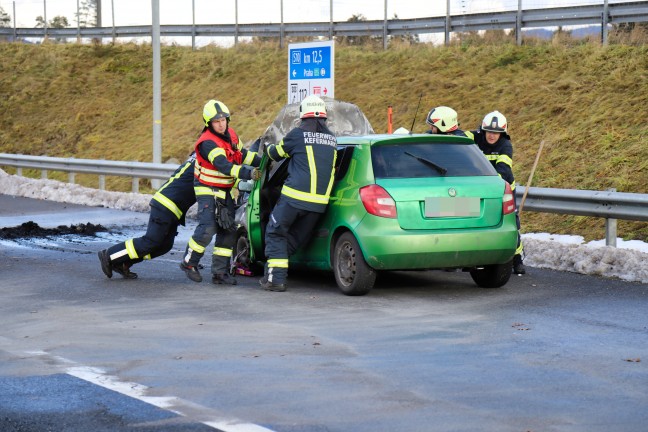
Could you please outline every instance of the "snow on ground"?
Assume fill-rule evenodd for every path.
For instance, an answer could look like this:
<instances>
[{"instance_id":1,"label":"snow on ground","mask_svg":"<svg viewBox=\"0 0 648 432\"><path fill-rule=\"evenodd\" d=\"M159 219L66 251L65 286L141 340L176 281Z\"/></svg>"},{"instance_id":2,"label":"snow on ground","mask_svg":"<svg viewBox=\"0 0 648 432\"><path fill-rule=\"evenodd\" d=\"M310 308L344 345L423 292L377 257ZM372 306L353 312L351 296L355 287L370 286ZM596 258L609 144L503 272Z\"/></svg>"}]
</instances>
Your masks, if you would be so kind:
<instances>
[{"instance_id":1,"label":"snow on ground","mask_svg":"<svg viewBox=\"0 0 648 432\"><path fill-rule=\"evenodd\" d=\"M525 251L525 265L533 267L545 268L591 275L614 277L624 280L648 283L648 243L637 241L625 241L617 238L617 248L605 246L605 239L585 243L582 236L557 235L545 233L530 233L522 235ZM148 213L151 195L145 194L103 191L72 184L50 180L32 179L8 174L0 169L0 190L2 194L68 203ZM195 216L195 205L189 212L189 218Z\"/></svg>"}]
</instances>

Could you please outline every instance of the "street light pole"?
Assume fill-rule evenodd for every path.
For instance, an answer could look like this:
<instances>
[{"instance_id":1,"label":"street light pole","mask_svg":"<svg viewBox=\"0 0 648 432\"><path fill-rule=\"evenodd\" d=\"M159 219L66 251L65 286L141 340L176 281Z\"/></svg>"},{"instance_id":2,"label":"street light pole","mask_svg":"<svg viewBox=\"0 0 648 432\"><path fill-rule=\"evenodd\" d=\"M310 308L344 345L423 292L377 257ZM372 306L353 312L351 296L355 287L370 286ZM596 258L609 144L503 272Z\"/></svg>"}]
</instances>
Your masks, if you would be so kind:
<instances>
[{"instance_id":1,"label":"street light pole","mask_svg":"<svg viewBox=\"0 0 648 432\"><path fill-rule=\"evenodd\" d=\"M152 0L152 39L153 61L153 163L161 163L161 145L162 131L161 108L161 64L160 41L160 23L159 0ZM161 184L160 180L155 179L151 181L153 189L157 189Z\"/></svg>"}]
</instances>

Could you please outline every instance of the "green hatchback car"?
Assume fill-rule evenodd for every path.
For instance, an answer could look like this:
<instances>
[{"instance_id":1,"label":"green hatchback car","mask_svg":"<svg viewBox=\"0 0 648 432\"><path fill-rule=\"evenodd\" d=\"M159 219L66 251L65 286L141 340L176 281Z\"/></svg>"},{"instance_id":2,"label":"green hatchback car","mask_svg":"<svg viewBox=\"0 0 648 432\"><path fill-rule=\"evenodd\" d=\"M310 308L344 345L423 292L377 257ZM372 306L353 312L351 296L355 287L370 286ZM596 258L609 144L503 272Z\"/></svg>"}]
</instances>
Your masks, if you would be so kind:
<instances>
[{"instance_id":1,"label":"green hatchback car","mask_svg":"<svg viewBox=\"0 0 648 432\"><path fill-rule=\"evenodd\" d=\"M471 139L461 137L423 134L394 135L367 134L359 136L339 136L334 183L329 204L309 242L290 258L290 266L332 271L340 290L347 295L365 295L371 290L380 271L400 270L460 269L469 272L477 286L488 288L501 287L507 283L512 273L512 260L516 248L517 234L514 197L509 185L497 173ZM236 248L238 260L250 267L264 262L265 227L287 176L287 160L276 163L264 157L261 166L263 177L252 187L246 206L245 223L241 224Z\"/></svg>"}]
</instances>

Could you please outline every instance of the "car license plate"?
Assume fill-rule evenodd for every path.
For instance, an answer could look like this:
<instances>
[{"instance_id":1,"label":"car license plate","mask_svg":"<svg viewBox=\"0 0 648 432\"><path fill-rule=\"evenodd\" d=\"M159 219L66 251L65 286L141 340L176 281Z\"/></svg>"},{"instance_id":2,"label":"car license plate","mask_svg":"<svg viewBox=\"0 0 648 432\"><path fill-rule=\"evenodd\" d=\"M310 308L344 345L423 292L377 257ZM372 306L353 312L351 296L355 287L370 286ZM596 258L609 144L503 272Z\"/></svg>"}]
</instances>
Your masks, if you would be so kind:
<instances>
[{"instance_id":1,"label":"car license plate","mask_svg":"<svg viewBox=\"0 0 648 432\"><path fill-rule=\"evenodd\" d=\"M480 216L480 197L429 197L425 199L425 218L438 217L476 217Z\"/></svg>"}]
</instances>

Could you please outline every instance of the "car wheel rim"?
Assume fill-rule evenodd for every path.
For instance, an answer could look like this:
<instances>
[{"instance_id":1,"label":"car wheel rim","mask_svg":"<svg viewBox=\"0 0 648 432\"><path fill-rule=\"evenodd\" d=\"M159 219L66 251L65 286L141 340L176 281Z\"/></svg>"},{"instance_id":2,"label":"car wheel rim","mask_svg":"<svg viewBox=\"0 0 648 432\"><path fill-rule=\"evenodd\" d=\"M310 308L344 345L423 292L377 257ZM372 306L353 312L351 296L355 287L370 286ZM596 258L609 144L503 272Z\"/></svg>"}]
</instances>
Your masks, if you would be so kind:
<instances>
[{"instance_id":1,"label":"car wheel rim","mask_svg":"<svg viewBox=\"0 0 648 432\"><path fill-rule=\"evenodd\" d=\"M241 236L238 240L236 246L237 253L234 260L238 263L244 265L249 265L249 245L248 241L246 237Z\"/></svg>"},{"instance_id":2,"label":"car wheel rim","mask_svg":"<svg viewBox=\"0 0 648 432\"><path fill-rule=\"evenodd\" d=\"M355 252L352 246L348 243L344 243L340 249L339 257L337 265L338 267L338 272L340 280L347 286L352 284L354 279L355 273Z\"/></svg>"}]
</instances>

